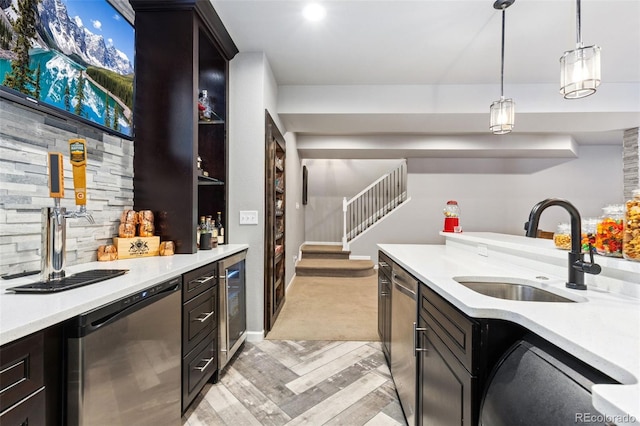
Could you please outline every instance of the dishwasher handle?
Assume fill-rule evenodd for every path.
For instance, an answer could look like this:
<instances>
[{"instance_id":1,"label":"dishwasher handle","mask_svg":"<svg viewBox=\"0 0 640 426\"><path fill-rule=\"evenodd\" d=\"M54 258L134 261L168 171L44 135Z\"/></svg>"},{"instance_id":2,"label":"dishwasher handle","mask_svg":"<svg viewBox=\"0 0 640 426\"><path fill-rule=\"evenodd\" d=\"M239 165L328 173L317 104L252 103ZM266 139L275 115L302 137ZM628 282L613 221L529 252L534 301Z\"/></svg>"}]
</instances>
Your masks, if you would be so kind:
<instances>
[{"instance_id":1,"label":"dishwasher handle","mask_svg":"<svg viewBox=\"0 0 640 426\"><path fill-rule=\"evenodd\" d=\"M417 292L416 294L417 286L417 282L413 279L408 279L398 274L394 271L392 271L392 282L395 289L408 296L415 300L417 299Z\"/></svg>"},{"instance_id":2,"label":"dishwasher handle","mask_svg":"<svg viewBox=\"0 0 640 426\"><path fill-rule=\"evenodd\" d=\"M70 337L82 337L95 332L101 328L113 323L122 318L148 306L153 303L170 295L180 290L182 285L181 276L167 282L151 287L119 300L76 317L73 321L75 321L69 329Z\"/></svg>"}]
</instances>

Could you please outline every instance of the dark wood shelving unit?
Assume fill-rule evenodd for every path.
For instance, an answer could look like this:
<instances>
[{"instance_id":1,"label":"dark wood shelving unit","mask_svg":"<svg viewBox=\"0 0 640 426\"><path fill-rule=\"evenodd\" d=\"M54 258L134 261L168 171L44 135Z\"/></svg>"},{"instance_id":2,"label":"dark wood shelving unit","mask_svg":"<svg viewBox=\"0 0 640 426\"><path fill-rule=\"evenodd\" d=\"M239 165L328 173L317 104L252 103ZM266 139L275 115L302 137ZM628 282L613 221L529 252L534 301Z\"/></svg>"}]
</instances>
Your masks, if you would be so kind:
<instances>
[{"instance_id":1,"label":"dark wood shelving unit","mask_svg":"<svg viewBox=\"0 0 640 426\"><path fill-rule=\"evenodd\" d=\"M266 215L265 226L265 299L264 303L265 309L265 332L268 333L271 329L285 302L285 263L286 257L285 236L286 208L285 161L286 153L285 142L283 137L269 113L265 111L265 137L266 141L265 170Z\"/></svg>"},{"instance_id":2,"label":"dark wood shelving unit","mask_svg":"<svg viewBox=\"0 0 640 426\"><path fill-rule=\"evenodd\" d=\"M136 15L136 80L134 124L134 210L153 210L156 214L156 233L164 240L174 240L177 253L193 253L197 252L196 229L199 216L211 215L215 218L218 211L222 212L222 222L227 224L228 175L227 162L228 88L228 62L239 52L209 1L203 0L130 0ZM218 119L210 121L199 121L197 101L202 89L207 89L210 103ZM202 160L202 168L209 176L203 176L197 167L198 155Z\"/></svg>"},{"instance_id":3,"label":"dark wood shelving unit","mask_svg":"<svg viewBox=\"0 0 640 426\"><path fill-rule=\"evenodd\" d=\"M206 176L200 175L198 177L198 185L208 186L209 185L225 185L225 183L224 182L217 179Z\"/></svg>"}]
</instances>

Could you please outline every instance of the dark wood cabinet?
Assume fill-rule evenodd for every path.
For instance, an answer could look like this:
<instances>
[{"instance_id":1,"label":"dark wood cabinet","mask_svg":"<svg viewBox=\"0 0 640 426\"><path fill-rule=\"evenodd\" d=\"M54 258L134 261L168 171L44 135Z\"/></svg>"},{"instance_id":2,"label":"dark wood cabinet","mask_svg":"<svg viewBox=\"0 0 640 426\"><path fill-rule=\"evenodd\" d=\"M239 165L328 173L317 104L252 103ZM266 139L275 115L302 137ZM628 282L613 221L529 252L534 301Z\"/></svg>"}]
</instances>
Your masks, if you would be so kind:
<instances>
[{"instance_id":1,"label":"dark wood cabinet","mask_svg":"<svg viewBox=\"0 0 640 426\"><path fill-rule=\"evenodd\" d=\"M418 301L419 301L417 352L419 356L417 367L418 373L418 408L417 425L477 425L477 410L474 409L478 403L478 379L474 372L477 368L477 354L480 331L479 323L467 317L427 287L420 284Z\"/></svg>"},{"instance_id":2,"label":"dark wood cabinet","mask_svg":"<svg viewBox=\"0 0 640 426\"><path fill-rule=\"evenodd\" d=\"M10 344L3 346L0 352L0 409L2 424L15 424L20 425L27 416L28 411L22 408L27 406L41 412L44 419L45 406L44 399L44 333L40 332ZM42 396L36 396L41 392Z\"/></svg>"},{"instance_id":3,"label":"dark wood cabinet","mask_svg":"<svg viewBox=\"0 0 640 426\"><path fill-rule=\"evenodd\" d=\"M62 391L62 334L60 325L56 325L0 347L0 425L57 425L62 424L62 406L63 402Z\"/></svg>"},{"instance_id":4,"label":"dark wood cabinet","mask_svg":"<svg viewBox=\"0 0 640 426\"><path fill-rule=\"evenodd\" d=\"M164 240L174 240L177 253L193 253L197 251L196 230L199 216L222 214L222 222L226 224L227 216L228 173L227 166L227 122L228 62L238 51L209 1L203 0L130 0L135 11L136 42L136 85L134 107L134 208L153 210L156 214L156 233ZM199 120L198 97L203 90L207 90L209 103L215 113L210 120Z\"/></svg>"},{"instance_id":5,"label":"dark wood cabinet","mask_svg":"<svg viewBox=\"0 0 640 426\"><path fill-rule=\"evenodd\" d=\"M524 335L526 330L519 325L500 320L470 318L424 284L420 284L418 296L417 346L416 351L418 355L417 372L418 384L417 407L417 425L476 425L478 421L482 392L491 371L501 356L513 343Z\"/></svg>"},{"instance_id":6,"label":"dark wood cabinet","mask_svg":"<svg viewBox=\"0 0 640 426\"><path fill-rule=\"evenodd\" d=\"M286 250L285 246L286 224L286 191L285 180L286 176L285 169L286 145L283 137L269 113L265 112L265 121L266 125L265 134L266 143L265 186L265 274L265 332L270 331L285 301L286 286L285 277Z\"/></svg>"},{"instance_id":7,"label":"dark wood cabinet","mask_svg":"<svg viewBox=\"0 0 640 426\"><path fill-rule=\"evenodd\" d=\"M417 421L419 425L474 425L472 406L472 400L477 382L477 378L469 373L455 357L434 331L430 329L425 321L421 317L417 326L427 330L420 332L419 347L421 349L418 364L418 386L421 390L418 394L419 417Z\"/></svg>"},{"instance_id":8,"label":"dark wood cabinet","mask_svg":"<svg viewBox=\"0 0 640 426\"><path fill-rule=\"evenodd\" d=\"M217 353L219 304L218 299L218 263L214 262L184 274L183 278L182 317L182 408L183 414L209 379L217 380L218 364Z\"/></svg>"},{"instance_id":9,"label":"dark wood cabinet","mask_svg":"<svg viewBox=\"0 0 640 426\"><path fill-rule=\"evenodd\" d=\"M391 286L391 261L384 253L379 252L378 267L378 333L381 341L382 349L388 364L391 364L390 354L391 336L391 299L392 295Z\"/></svg>"}]
</instances>

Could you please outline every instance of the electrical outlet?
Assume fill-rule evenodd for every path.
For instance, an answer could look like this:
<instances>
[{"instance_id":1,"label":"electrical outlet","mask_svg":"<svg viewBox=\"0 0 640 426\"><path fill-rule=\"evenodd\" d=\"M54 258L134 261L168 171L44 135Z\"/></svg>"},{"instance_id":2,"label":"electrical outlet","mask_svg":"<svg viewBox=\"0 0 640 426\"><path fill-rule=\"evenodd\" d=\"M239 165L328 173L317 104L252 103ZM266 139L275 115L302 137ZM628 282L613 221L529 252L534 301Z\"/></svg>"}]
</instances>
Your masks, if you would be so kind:
<instances>
[{"instance_id":1,"label":"electrical outlet","mask_svg":"<svg viewBox=\"0 0 640 426\"><path fill-rule=\"evenodd\" d=\"M258 223L258 212L256 211L240 211L240 222L239 220L240 225L257 225Z\"/></svg>"}]
</instances>

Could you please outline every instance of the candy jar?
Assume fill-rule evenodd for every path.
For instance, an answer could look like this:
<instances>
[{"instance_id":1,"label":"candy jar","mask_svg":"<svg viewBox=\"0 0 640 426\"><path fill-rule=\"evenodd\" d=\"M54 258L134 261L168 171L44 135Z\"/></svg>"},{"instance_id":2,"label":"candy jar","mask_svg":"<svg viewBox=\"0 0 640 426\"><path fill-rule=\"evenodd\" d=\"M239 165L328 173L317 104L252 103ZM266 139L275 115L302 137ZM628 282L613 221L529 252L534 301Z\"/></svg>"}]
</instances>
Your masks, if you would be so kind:
<instances>
[{"instance_id":1,"label":"candy jar","mask_svg":"<svg viewBox=\"0 0 640 426\"><path fill-rule=\"evenodd\" d=\"M596 253L596 236L597 226L600 219L596 218L586 218L582 220L581 238L582 236L581 244L583 253L589 253L589 244L591 244L591 250Z\"/></svg>"},{"instance_id":2,"label":"candy jar","mask_svg":"<svg viewBox=\"0 0 640 426\"><path fill-rule=\"evenodd\" d=\"M629 260L640 261L640 189L633 190L633 198L627 201L625 205L623 240L623 257Z\"/></svg>"},{"instance_id":3,"label":"candy jar","mask_svg":"<svg viewBox=\"0 0 640 426\"><path fill-rule=\"evenodd\" d=\"M459 207L456 200L451 200L447 202L447 203L443 211L445 217L444 224L444 232L461 232L461 228L459 224Z\"/></svg>"},{"instance_id":4,"label":"candy jar","mask_svg":"<svg viewBox=\"0 0 640 426\"><path fill-rule=\"evenodd\" d=\"M624 205L618 204L616 205L610 205L603 207L603 214L597 224L595 246L597 253L604 256L617 257L622 257L623 234L624 212Z\"/></svg>"},{"instance_id":5,"label":"candy jar","mask_svg":"<svg viewBox=\"0 0 640 426\"><path fill-rule=\"evenodd\" d=\"M565 250L571 250L571 228L569 223L560 223L557 227L555 234L554 232L553 240L556 247Z\"/></svg>"}]
</instances>

